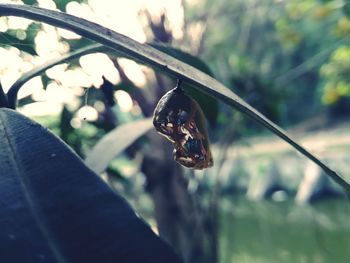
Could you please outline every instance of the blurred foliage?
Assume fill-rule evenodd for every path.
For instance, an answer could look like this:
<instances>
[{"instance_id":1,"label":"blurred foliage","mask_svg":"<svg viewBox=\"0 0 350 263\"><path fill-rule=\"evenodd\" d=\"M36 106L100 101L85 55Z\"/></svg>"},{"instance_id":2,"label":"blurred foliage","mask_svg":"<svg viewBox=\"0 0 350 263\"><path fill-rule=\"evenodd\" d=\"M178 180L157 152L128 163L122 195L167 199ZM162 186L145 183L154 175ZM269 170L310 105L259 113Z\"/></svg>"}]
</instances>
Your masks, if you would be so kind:
<instances>
[{"instance_id":1,"label":"blurred foliage","mask_svg":"<svg viewBox=\"0 0 350 263\"><path fill-rule=\"evenodd\" d=\"M321 86L322 90L322 101L325 105L329 105L330 108L334 114L339 115L348 115L350 108L350 63L350 46L340 46L334 51L330 57L328 63L324 64L321 69L321 75L324 79Z\"/></svg>"},{"instance_id":2,"label":"blurred foliage","mask_svg":"<svg viewBox=\"0 0 350 263\"><path fill-rule=\"evenodd\" d=\"M344 98L349 82L347 75L348 65L344 61L350 60L348 50L350 39L349 1L328 1L306 0L278 1L272 0L259 1L253 0L244 0L232 1L226 0L214 1L208 0L196 5L190 6L186 9L189 23L201 23L206 29L201 44L199 52L204 61L210 61L210 67L216 76L236 92L270 118L285 126L299 122L322 113L325 107L332 111L335 105L345 103L339 98ZM340 64L339 55L344 59Z\"/></svg>"},{"instance_id":3,"label":"blurred foliage","mask_svg":"<svg viewBox=\"0 0 350 263\"><path fill-rule=\"evenodd\" d=\"M25 31L19 30L8 30L7 33L0 33L0 45L3 46L12 46L33 55L37 55L33 47L33 42L27 41ZM23 40L20 39L22 38Z\"/></svg>"},{"instance_id":4,"label":"blurred foliage","mask_svg":"<svg viewBox=\"0 0 350 263\"><path fill-rule=\"evenodd\" d=\"M9 29L5 32L1 32L0 35L0 46L8 47L10 46L18 48L20 50L32 55L37 55L36 51L35 50L34 40L37 33L41 28L41 24L37 23L31 23L26 30L19 29L17 30Z\"/></svg>"},{"instance_id":5,"label":"blurred foliage","mask_svg":"<svg viewBox=\"0 0 350 263\"><path fill-rule=\"evenodd\" d=\"M65 11L65 6L66 8L67 3L72 2L73 2L72 0L55 0L52 2L55 2L57 8L62 11ZM39 3L35 0L22 0L23 3L29 5L35 5ZM87 2L87 0L75 0L73 1L75 2L82 3Z\"/></svg>"}]
</instances>

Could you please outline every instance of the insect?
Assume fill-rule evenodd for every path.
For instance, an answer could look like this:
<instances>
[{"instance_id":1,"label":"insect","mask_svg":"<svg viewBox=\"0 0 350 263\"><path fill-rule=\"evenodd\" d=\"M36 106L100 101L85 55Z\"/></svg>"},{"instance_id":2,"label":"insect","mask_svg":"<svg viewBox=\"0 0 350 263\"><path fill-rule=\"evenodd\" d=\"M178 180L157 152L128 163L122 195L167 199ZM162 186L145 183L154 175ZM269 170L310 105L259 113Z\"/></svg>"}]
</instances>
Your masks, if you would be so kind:
<instances>
[{"instance_id":1,"label":"insect","mask_svg":"<svg viewBox=\"0 0 350 263\"><path fill-rule=\"evenodd\" d=\"M157 131L173 143L174 149L173 153L175 161L186 167L196 169L202 169L210 167L213 165L213 160L210 148L209 140L206 128L206 124L204 115L198 103L183 91L178 81L177 86L173 89L165 94L159 101L154 111L153 124Z\"/></svg>"}]
</instances>

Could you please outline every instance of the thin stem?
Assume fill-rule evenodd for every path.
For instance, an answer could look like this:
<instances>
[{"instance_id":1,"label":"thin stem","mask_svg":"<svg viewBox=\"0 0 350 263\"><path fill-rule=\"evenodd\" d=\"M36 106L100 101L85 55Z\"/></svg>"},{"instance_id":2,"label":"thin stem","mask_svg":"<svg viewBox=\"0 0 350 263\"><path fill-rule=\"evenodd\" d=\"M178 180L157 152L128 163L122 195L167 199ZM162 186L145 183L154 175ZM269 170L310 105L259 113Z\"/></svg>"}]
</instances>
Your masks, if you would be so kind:
<instances>
[{"instance_id":1,"label":"thin stem","mask_svg":"<svg viewBox=\"0 0 350 263\"><path fill-rule=\"evenodd\" d=\"M175 90L179 91L183 91L182 86L181 88L182 80L181 79L177 79L177 83L175 89Z\"/></svg>"}]
</instances>

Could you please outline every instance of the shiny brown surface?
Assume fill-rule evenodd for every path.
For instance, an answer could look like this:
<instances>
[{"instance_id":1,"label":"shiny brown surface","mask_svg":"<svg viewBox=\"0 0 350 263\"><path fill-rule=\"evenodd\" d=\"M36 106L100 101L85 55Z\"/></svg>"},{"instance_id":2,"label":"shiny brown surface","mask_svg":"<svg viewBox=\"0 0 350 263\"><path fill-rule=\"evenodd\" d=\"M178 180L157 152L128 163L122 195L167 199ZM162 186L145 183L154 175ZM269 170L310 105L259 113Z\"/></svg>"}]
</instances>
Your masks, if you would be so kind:
<instances>
[{"instance_id":1,"label":"shiny brown surface","mask_svg":"<svg viewBox=\"0 0 350 263\"><path fill-rule=\"evenodd\" d=\"M179 87L168 92L159 100L154 113L153 123L157 131L173 143L174 149L173 153L175 161L186 167L196 169L202 169L210 167L213 165L213 161L209 145L209 141L205 127L205 122L202 111L197 102L184 93Z\"/></svg>"}]
</instances>

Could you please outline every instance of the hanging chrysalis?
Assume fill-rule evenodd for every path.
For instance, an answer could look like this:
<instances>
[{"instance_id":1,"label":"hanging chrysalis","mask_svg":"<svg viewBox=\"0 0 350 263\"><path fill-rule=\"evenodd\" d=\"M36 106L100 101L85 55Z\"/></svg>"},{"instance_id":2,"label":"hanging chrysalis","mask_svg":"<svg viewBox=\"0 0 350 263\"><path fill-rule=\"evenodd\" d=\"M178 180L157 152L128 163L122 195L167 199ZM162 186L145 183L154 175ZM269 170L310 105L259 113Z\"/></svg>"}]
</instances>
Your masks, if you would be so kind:
<instances>
[{"instance_id":1,"label":"hanging chrysalis","mask_svg":"<svg viewBox=\"0 0 350 263\"><path fill-rule=\"evenodd\" d=\"M213 161L211 153L204 115L198 103L190 97L183 91L178 83L176 87L164 95L159 101L154 112L153 123L157 131L173 143L174 149L174 158L177 162L186 167L196 169L202 169L210 167L213 165Z\"/></svg>"}]
</instances>

